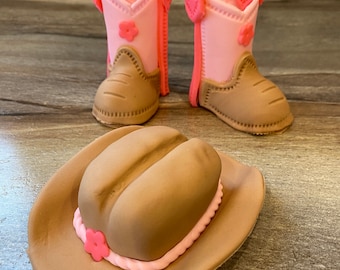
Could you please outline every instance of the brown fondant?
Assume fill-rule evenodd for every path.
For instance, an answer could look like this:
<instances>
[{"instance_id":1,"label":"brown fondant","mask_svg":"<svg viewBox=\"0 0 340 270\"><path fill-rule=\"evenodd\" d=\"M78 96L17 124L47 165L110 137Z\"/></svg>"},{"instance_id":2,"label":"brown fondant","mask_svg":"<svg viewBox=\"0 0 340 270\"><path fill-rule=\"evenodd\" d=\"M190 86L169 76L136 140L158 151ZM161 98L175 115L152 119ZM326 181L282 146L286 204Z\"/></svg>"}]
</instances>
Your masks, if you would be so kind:
<instances>
[{"instance_id":1,"label":"brown fondant","mask_svg":"<svg viewBox=\"0 0 340 270\"><path fill-rule=\"evenodd\" d=\"M187 235L207 209L216 192L221 169L219 156L209 145L197 139L191 139L177 147L143 173L140 177L128 186L118 199L111 212L108 227L105 232L109 244L112 250L123 256L148 261L158 259L164 255Z\"/></svg>"},{"instance_id":2,"label":"brown fondant","mask_svg":"<svg viewBox=\"0 0 340 270\"><path fill-rule=\"evenodd\" d=\"M108 125L117 124L140 124L145 122L151 118L158 109L160 90L160 73L158 69L148 74L144 71L144 66L137 52L132 47L124 46L118 50L109 75L101 84L98 89L95 98L92 113L97 120L103 124Z\"/></svg>"},{"instance_id":3,"label":"brown fondant","mask_svg":"<svg viewBox=\"0 0 340 270\"><path fill-rule=\"evenodd\" d=\"M78 200L80 209L84 222L90 227L99 230L104 230L108 221L103 221L103 215L108 216L117 198L127 186L145 170L160 159L180 143L186 141L187 138L174 129L149 127L151 128L136 131L116 141L106 148L88 167L84 174L79 191Z\"/></svg>"},{"instance_id":4,"label":"brown fondant","mask_svg":"<svg viewBox=\"0 0 340 270\"><path fill-rule=\"evenodd\" d=\"M231 126L238 130L257 135L261 135L273 133L280 133L287 129L292 124L293 120L289 105L284 95L278 87L272 82L261 75L258 70L254 57L249 52L245 52L240 58L238 62L235 66L231 80L227 82L219 83L208 79L204 79L201 84L199 94L199 102L201 106L215 113L218 117Z\"/></svg>"},{"instance_id":5,"label":"brown fondant","mask_svg":"<svg viewBox=\"0 0 340 270\"><path fill-rule=\"evenodd\" d=\"M85 171L89 164L103 153L112 144L139 132L141 128L133 126L114 130L96 140L79 153L60 169L48 182L39 195L31 211L29 221L29 247L28 252L34 269L40 270L45 269L62 269L69 270L77 269L88 270L99 269L103 270L120 269L106 261L94 262L89 254L85 253L82 241L76 236L72 223L73 214L78 206L78 193L81 180ZM256 169L242 164L219 152L222 168L220 176L223 186L224 195L220 207L212 221L202 234L188 250L166 269L195 269L200 270L215 269L231 256L240 246L251 232L263 203L264 193L264 183L261 173ZM119 200L137 203L140 196L140 202L144 202L143 194L138 192L145 189L138 184L150 184L150 190L156 191L166 198L169 204L176 203L178 197L184 194L178 189L174 195L173 190L161 188L168 183L158 183L156 179L162 179L163 173L170 171L183 161L183 173L189 183L180 183L191 187L196 183L190 179L191 175L196 177L196 173L201 173L204 177L198 177L199 181L213 179L218 168L203 169L210 163L207 159L216 157L210 149L206 152L205 144L197 140L190 140L169 151L171 159L167 160L168 155L153 163L158 169L152 166L143 174L132 182L130 192L127 187L116 200L117 206ZM195 153L195 160L185 163L185 158L180 154L186 152L186 147ZM195 208L192 212L171 230L178 231L177 226L183 226L187 219L192 220L190 215L199 210ZM201 196L210 196L209 191L202 190L196 185L198 193L205 192L209 193ZM164 207L164 215L170 215L172 210ZM164 241L164 239L157 239L150 245L156 245ZM149 136L156 138L156 134L161 138L165 139L164 135L157 133ZM164 128L154 127L155 132L159 130ZM201 207L201 202L197 201L198 209ZM195 198L200 198L201 195L194 194ZM168 132L172 133L173 129L168 128ZM185 170L184 166L193 166ZM204 186L211 186L204 182ZM178 160L174 164L173 159ZM186 191L184 195L190 195ZM178 155L174 152L179 150ZM152 215L147 218L153 219ZM169 236L165 235L165 239Z\"/></svg>"}]
</instances>

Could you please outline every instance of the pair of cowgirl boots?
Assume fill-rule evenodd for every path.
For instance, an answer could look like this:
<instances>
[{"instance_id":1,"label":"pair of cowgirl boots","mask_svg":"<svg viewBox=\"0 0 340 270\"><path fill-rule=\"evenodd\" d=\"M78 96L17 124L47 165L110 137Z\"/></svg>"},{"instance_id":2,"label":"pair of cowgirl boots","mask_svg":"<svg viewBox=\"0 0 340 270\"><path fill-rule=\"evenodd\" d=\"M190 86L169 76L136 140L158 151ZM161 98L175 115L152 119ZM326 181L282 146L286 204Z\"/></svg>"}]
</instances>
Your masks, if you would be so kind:
<instances>
[{"instance_id":1,"label":"pair of cowgirl boots","mask_svg":"<svg viewBox=\"0 0 340 270\"><path fill-rule=\"evenodd\" d=\"M252 47L258 8L262 1L256 0L185 0L185 7L188 15L194 24L194 65L189 94L189 101L194 108L199 105L209 110L226 123L237 130L257 135L261 135L284 132L294 121L287 100L278 87L259 73L252 52ZM170 0L138 0L130 2L126 0L97 0L97 7L103 12L107 29L108 47L108 76L99 87L95 99L93 110L93 114L99 122L108 125L116 123L123 124L141 124L151 118L158 109L159 95L165 95L169 93L168 85L167 62L168 25L167 16L170 5Z\"/></svg>"}]
</instances>

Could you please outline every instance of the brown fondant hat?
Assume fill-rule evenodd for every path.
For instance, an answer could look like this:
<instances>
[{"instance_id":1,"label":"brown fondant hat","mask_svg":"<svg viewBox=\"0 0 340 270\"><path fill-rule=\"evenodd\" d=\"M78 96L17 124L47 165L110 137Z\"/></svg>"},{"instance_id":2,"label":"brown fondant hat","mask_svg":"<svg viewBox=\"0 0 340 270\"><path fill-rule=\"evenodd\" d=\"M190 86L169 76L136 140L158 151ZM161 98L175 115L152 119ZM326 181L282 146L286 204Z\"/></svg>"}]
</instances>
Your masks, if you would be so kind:
<instances>
[{"instance_id":1,"label":"brown fondant hat","mask_svg":"<svg viewBox=\"0 0 340 270\"><path fill-rule=\"evenodd\" d=\"M86 147L56 172L41 191L30 213L28 234L29 246L28 253L34 269L83 269L122 269L105 260L96 259L95 254L87 249L88 231L92 233L100 232L104 239L105 245L114 256L119 256L118 265L126 269L136 261L139 266L146 262L161 260L183 243L182 239L192 235L193 228L202 227L186 248L179 253L169 265L163 265L168 269L216 269L235 253L252 231L263 203L265 189L262 175L257 169L244 165L221 153L217 153L211 146L198 139L189 140L177 131L168 127L150 127L130 126L114 130L99 138ZM206 216L209 209L215 214L209 216L209 221L202 226L202 216ZM223 193L223 198L219 197L219 186ZM217 200L217 208L211 208ZM76 223L75 212L78 216Z\"/></svg>"}]
</instances>

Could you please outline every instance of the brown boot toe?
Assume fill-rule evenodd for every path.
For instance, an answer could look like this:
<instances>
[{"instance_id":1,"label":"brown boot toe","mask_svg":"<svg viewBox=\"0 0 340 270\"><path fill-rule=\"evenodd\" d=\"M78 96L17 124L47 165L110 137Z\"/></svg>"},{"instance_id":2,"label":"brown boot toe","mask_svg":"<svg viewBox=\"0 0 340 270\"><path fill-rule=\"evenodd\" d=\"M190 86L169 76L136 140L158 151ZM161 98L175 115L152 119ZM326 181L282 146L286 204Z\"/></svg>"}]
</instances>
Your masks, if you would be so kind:
<instances>
[{"instance_id":1,"label":"brown boot toe","mask_svg":"<svg viewBox=\"0 0 340 270\"><path fill-rule=\"evenodd\" d=\"M225 83L217 83L208 79L204 79L201 84L199 94L199 102L201 106L213 112L222 120L234 128L238 130L257 135L262 135L274 133L280 133L287 129L292 124L293 120L289 105L284 95L276 85L264 77L258 72L254 58L250 53L245 53L241 58L234 70L232 79Z\"/></svg>"},{"instance_id":2,"label":"brown boot toe","mask_svg":"<svg viewBox=\"0 0 340 270\"><path fill-rule=\"evenodd\" d=\"M148 75L144 71L143 65L136 51L129 47L122 47L118 52L111 71L109 75L101 84L98 89L96 94L92 112L95 118L104 125L121 124L127 125L134 124L141 124L147 121L156 113L159 104L160 82L160 74L158 69Z\"/></svg>"}]
</instances>

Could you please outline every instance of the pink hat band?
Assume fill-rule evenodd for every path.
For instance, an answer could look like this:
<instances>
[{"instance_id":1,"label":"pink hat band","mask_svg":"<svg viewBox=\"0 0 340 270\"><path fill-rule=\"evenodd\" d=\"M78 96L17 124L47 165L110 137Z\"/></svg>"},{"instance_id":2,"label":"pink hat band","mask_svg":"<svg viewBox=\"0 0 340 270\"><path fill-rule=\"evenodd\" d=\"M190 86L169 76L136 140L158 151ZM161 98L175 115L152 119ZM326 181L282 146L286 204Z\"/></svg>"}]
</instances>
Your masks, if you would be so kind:
<instances>
[{"instance_id":1,"label":"pink hat band","mask_svg":"<svg viewBox=\"0 0 340 270\"><path fill-rule=\"evenodd\" d=\"M209 224L218 209L223 197L223 185L219 182L218 188L214 197L206 211L188 234L175 246L159 259L151 261L143 261L121 256L110 249L106 243L105 236L101 231L96 231L85 226L83 222L79 208L77 208L74 214L73 226L74 226L77 236L83 241L85 250L93 257L91 258L96 261L106 260L112 264L126 270L159 270L164 269L186 251L194 243Z\"/></svg>"}]
</instances>

